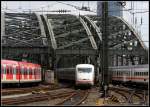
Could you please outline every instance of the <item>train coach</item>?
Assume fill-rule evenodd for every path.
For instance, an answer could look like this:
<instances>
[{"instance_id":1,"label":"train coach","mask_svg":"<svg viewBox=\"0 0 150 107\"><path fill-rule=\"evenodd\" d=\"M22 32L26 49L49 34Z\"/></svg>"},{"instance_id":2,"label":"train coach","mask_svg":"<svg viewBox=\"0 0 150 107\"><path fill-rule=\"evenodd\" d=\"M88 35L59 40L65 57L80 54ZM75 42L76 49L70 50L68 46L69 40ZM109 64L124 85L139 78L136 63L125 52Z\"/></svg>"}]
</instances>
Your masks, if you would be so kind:
<instances>
[{"instance_id":1,"label":"train coach","mask_svg":"<svg viewBox=\"0 0 150 107\"><path fill-rule=\"evenodd\" d=\"M109 71L110 70L112 74L111 78L112 76L112 82L115 83L130 84L147 86L149 82L149 74L148 76L149 70L149 65L147 64L143 65L139 65L123 66L113 67L109 67Z\"/></svg>"},{"instance_id":2,"label":"train coach","mask_svg":"<svg viewBox=\"0 0 150 107\"><path fill-rule=\"evenodd\" d=\"M41 80L41 66L37 64L30 63L18 61L8 60L1 60L1 80L2 84L15 83L20 83L18 84L25 83L39 83Z\"/></svg>"},{"instance_id":3,"label":"train coach","mask_svg":"<svg viewBox=\"0 0 150 107\"><path fill-rule=\"evenodd\" d=\"M94 66L90 64L77 64L79 65L75 65L77 66L73 68L60 68L56 70L57 72L57 77L59 80L63 80L74 81L75 85L94 85L94 76L95 78L94 70Z\"/></svg>"}]
</instances>

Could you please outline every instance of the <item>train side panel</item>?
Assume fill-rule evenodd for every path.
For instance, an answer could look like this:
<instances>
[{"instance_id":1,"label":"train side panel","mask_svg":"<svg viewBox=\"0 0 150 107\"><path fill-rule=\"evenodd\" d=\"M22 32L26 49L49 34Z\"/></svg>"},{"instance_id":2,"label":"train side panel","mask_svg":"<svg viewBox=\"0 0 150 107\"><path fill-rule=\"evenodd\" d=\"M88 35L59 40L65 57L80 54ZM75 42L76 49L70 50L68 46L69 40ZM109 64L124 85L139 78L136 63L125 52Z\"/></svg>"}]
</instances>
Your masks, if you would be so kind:
<instances>
[{"instance_id":1,"label":"train side panel","mask_svg":"<svg viewBox=\"0 0 150 107\"><path fill-rule=\"evenodd\" d=\"M16 77L16 68L20 66L19 65L17 61L5 60L1 60L1 76L2 78L1 79L2 83L19 83L19 79L17 78Z\"/></svg>"},{"instance_id":2,"label":"train side panel","mask_svg":"<svg viewBox=\"0 0 150 107\"><path fill-rule=\"evenodd\" d=\"M31 82L40 82L41 80L41 66L37 64L27 63L25 62L21 62L19 63L20 67L20 72L21 70L20 77L20 83Z\"/></svg>"},{"instance_id":3,"label":"train side panel","mask_svg":"<svg viewBox=\"0 0 150 107\"><path fill-rule=\"evenodd\" d=\"M37 64L29 63L25 62L21 62L10 60L1 60L1 79L2 83L21 83L40 82L41 80L41 66Z\"/></svg>"},{"instance_id":4,"label":"train side panel","mask_svg":"<svg viewBox=\"0 0 150 107\"><path fill-rule=\"evenodd\" d=\"M126 66L110 67L109 68L110 72L111 70L112 76L112 82L122 83L135 84L148 85L149 79L148 73L149 71L149 67L146 63L146 65L138 65Z\"/></svg>"}]
</instances>

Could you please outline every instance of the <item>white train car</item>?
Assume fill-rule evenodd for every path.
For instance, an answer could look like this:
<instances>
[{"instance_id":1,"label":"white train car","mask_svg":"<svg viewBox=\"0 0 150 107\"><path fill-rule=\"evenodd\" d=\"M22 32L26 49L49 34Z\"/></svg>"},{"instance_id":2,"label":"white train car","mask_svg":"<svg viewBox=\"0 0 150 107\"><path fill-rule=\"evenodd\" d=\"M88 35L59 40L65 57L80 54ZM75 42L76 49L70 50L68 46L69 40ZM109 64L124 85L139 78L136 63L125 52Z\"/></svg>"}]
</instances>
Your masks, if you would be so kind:
<instances>
[{"instance_id":1,"label":"white train car","mask_svg":"<svg viewBox=\"0 0 150 107\"><path fill-rule=\"evenodd\" d=\"M113 67L109 67L109 69L112 73L112 82L123 83L133 84L148 85L149 81L149 74L148 76L149 70L149 65L147 64L145 65L139 65L123 66Z\"/></svg>"},{"instance_id":2,"label":"white train car","mask_svg":"<svg viewBox=\"0 0 150 107\"><path fill-rule=\"evenodd\" d=\"M94 85L94 75L95 77L94 70L94 66L90 64L79 64L77 65L76 65L75 80L75 84L78 85L92 85L90 86Z\"/></svg>"}]
</instances>

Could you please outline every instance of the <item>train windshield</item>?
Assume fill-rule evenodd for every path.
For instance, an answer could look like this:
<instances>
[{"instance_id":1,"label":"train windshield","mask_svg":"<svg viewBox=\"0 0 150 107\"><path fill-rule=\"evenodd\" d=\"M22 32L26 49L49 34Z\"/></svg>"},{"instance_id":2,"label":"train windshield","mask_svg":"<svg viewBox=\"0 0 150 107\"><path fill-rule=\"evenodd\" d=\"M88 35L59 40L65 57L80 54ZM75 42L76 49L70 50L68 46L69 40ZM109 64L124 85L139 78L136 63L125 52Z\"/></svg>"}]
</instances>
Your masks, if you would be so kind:
<instances>
[{"instance_id":1,"label":"train windshield","mask_svg":"<svg viewBox=\"0 0 150 107\"><path fill-rule=\"evenodd\" d=\"M80 73L87 72L88 73L92 71L92 68L78 68L78 72Z\"/></svg>"}]
</instances>

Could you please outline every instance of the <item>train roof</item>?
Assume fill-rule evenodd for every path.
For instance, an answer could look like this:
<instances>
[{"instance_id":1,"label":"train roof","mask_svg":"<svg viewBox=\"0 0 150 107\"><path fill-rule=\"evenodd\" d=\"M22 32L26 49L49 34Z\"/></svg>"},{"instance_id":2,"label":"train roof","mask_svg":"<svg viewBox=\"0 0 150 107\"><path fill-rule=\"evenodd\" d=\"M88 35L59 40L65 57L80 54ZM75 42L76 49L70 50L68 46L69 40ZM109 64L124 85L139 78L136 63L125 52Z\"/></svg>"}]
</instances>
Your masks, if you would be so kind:
<instances>
[{"instance_id":1,"label":"train roof","mask_svg":"<svg viewBox=\"0 0 150 107\"><path fill-rule=\"evenodd\" d=\"M3 59L2 61L1 59L1 64L9 64L18 65L18 61L8 60Z\"/></svg>"},{"instance_id":2,"label":"train roof","mask_svg":"<svg viewBox=\"0 0 150 107\"><path fill-rule=\"evenodd\" d=\"M90 64L80 64L76 65L76 67L94 67L94 65Z\"/></svg>"},{"instance_id":3,"label":"train roof","mask_svg":"<svg viewBox=\"0 0 150 107\"><path fill-rule=\"evenodd\" d=\"M111 68L149 68L149 64L143 64L139 65L135 65L123 66L118 66L108 67Z\"/></svg>"},{"instance_id":4,"label":"train roof","mask_svg":"<svg viewBox=\"0 0 150 107\"><path fill-rule=\"evenodd\" d=\"M28 66L37 66L35 67L41 66L39 64L35 64L27 62L18 61L10 60L1 60L1 63L4 64L9 64L13 65L11 64L15 65Z\"/></svg>"},{"instance_id":5,"label":"train roof","mask_svg":"<svg viewBox=\"0 0 150 107\"><path fill-rule=\"evenodd\" d=\"M19 65L23 66L27 66L34 67L32 66L38 67L41 65L37 64L26 62L19 62Z\"/></svg>"}]
</instances>

